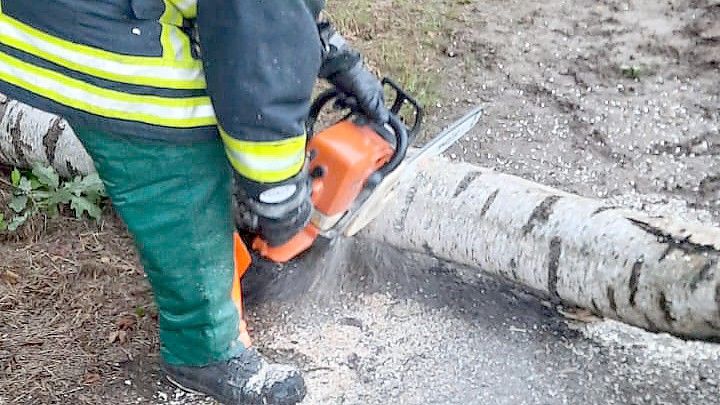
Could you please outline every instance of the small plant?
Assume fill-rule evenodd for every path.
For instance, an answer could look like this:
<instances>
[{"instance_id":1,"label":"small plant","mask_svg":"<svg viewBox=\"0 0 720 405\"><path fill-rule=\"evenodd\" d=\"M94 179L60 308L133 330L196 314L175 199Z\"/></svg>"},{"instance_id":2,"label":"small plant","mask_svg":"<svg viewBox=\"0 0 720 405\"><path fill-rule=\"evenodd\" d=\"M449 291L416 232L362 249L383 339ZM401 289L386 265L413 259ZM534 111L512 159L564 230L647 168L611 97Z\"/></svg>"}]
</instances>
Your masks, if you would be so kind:
<instances>
[{"instance_id":1,"label":"small plant","mask_svg":"<svg viewBox=\"0 0 720 405\"><path fill-rule=\"evenodd\" d=\"M641 67L636 65L624 65L620 68L623 76L629 79L639 80L645 73Z\"/></svg>"},{"instance_id":2,"label":"small plant","mask_svg":"<svg viewBox=\"0 0 720 405\"><path fill-rule=\"evenodd\" d=\"M103 184L97 174L91 174L87 176L76 176L71 180L63 181L52 167L47 166L35 165L30 171L22 172L16 168L11 173L11 183L13 187L13 194L8 206L12 210L13 216L7 220L0 213L0 231L5 230L14 232L29 219L39 213L51 217L58 215L61 209L68 205L74 212L76 218L80 218L86 213L93 219L98 220L102 213L100 205L102 199L105 195Z\"/></svg>"}]
</instances>

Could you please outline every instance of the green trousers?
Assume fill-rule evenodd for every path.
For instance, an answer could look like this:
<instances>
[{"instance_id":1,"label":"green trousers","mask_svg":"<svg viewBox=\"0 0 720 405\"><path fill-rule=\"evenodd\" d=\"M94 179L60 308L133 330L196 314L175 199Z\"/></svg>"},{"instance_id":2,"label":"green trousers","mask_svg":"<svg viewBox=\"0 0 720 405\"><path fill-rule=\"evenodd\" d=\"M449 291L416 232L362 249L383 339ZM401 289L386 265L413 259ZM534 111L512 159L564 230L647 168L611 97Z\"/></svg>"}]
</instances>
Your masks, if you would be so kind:
<instances>
[{"instance_id":1,"label":"green trousers","mask_svg":"<svg viewBox=\"0 0 720 405\"><path fill-rule=\"evenodd\" d=\"M114 206L134 238L158 308L162 359L169 364L199 366L226 360L245 349L239 339L239 314L231 295L234 271L233 254L233 221L231 209L231 171L220 140L182 144L148 141L121 135L76 128L76 133L92 158Z\"/></svg>"}]
</instances>

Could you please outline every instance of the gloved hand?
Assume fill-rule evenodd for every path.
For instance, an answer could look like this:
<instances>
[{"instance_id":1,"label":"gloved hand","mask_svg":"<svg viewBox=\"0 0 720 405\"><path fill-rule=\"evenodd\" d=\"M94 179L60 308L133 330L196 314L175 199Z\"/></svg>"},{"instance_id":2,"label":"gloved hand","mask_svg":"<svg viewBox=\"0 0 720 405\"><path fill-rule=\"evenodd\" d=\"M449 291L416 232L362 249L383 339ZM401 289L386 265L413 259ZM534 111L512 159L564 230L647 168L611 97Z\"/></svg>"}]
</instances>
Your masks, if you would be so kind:
<instances>
[{"instance_id":1,"label":"gloved hand","mask_svg":"<svg viewBox=\"0 0 720 405\"><path fill-rule=\"evenodd\" d=\"M368 118L381 124L387 123L389 117L389 112L385 104L383 88L379 81L364 65L360 54L349 46L343 37L335 31L331 24L327 22L321 22L318 27L323 47L323 62L319 73L320 77L326 79L347 96L354 98L357 106Z\"/></svg>"},{"instance_id":2,"label":"gloved hand","mask_svg":"<svg viewBox=\"0 0 720 405\"><path fill-rule=\"evenodd\" d=\"M234 195L235 205L236 225L241 230L248 231L258 235L271 246L279 246L285 244L307 226L312 214L311 190L310 179L306 168L297 175L283 182L267 184L255 182L242 177L235 172L235 191Z\"/></svg>"}]
</instances>

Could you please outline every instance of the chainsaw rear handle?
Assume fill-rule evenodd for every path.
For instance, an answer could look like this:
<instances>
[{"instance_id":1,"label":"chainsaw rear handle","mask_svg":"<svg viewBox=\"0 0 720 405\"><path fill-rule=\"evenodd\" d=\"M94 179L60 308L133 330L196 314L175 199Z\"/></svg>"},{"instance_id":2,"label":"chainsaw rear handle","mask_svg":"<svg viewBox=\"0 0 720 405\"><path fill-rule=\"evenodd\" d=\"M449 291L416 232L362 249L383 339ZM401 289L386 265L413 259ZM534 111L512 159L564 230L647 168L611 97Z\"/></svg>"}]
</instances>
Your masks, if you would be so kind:
<instances>
[{"instance_id":1,"label":"chainsaw rear handle","mask_svg":"<svg viewBox=\"0 0 720 405\"><path fill-rule=\"evenodd\" d=\"M385 137L388 132L392 132L389 137L394 138L394 153L390 160L377 172L380 179L396 169L404 159L411 139L419 133L424 116L424 111L418 102L397 84L389 78L384 78L382 82L383 86L391 88L394 92L394 99L390 109L389 120L386 124L390 127L389 131L382 127L376 129ZM345 95L336 89L330 89L322 93L316 98L311 106L306 124L308 136L312 137L318 117L327 104L334 100L337 109L349 108L350 112L339 121L347 119L354 115L362 116L362 114L351 106L344 102ZM414 117L412 127L408 128L399 117L402 109L407 102L411 107Z\"/></svg>"},{"instance_id":2,"label":"chainsaw rear handle","mask_svg":"<svg viewBox=\"0 0 720 405\"><path fill-rule=\"evenodd\" d=\"M402 108L406 103L410 105L412 109L413 121L412 126L407 126L402 122L402 126L406 131L410 140L414 139L420 132L424 119L424 110L418 101L393 80L387 77L382 79L382 86L389 88L394 92L394 96L390 110L391 114L400 117ZM332 101L336 101L335 106L338 109L350 109L350 112L343 117L340 121L347 119L354 115L362 116L361 112L356 110L351 106L345 104L342 100L348 98L343 94L335 88L324 91L316 97L311 106L306 124L307 133L310 137L315 133L314 128L320 114L327 104Z\"/></svg>"}]
</instances>

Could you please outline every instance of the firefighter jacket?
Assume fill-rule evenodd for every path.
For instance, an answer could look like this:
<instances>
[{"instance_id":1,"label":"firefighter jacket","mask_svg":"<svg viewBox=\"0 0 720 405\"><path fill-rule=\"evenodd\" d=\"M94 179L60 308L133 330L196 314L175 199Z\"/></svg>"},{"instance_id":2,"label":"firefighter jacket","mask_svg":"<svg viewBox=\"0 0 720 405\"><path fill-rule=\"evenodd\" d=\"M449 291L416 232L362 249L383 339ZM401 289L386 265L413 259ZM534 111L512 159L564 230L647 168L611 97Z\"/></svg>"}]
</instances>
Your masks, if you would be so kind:
<instances>
[{"instance_id":1,"label":"firefighter jacket","mask_svg":"<svg viewBox=\"0 0 720 405\"><path fill-rule=\"evenodd\" d=\"M262 183L278 182L295 175L304 163L305 122L313 86L321 63L321 46L316 23L323 1L310 0L0 0L0 92L36 107L65 117L74 126L91 128L156 140L190 142L222 136L231 165L244 177Z\"/></svg>"}]
</instances>

